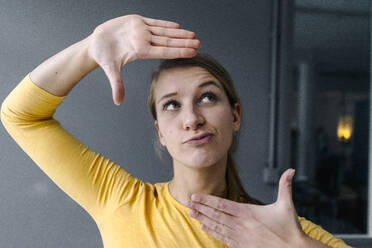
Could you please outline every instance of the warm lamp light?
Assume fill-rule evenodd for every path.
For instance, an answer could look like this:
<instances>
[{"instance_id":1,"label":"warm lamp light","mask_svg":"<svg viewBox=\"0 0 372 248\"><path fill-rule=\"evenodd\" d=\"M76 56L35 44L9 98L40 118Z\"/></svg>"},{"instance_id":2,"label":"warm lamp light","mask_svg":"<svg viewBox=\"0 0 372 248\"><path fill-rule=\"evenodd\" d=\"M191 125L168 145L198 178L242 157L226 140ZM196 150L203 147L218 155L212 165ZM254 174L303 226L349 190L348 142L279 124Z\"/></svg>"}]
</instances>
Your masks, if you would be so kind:
<instances>
[{"instance_id":1,"label":"warm lamp light","mask_svg":"<svg viewBox=\"0 0 372 248\"><path fill-rule=\"evenodd\" d=\"M348 142L350 139L352 135L353 127L353 118L350 116L341 116L338 122L337 135L339 141L342 142Z\"/></svg>"}]
</instances>

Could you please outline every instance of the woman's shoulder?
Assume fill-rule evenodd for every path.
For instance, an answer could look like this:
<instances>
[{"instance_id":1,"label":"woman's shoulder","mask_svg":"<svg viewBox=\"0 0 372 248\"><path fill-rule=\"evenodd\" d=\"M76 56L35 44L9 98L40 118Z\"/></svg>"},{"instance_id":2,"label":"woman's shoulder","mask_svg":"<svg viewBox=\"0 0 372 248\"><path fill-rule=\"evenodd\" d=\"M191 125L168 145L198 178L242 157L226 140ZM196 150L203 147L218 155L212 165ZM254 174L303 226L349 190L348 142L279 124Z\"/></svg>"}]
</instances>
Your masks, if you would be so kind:
<instances>
[{"instance_id":1,"label":"woman's shoulder","mask_svg":"<svg viewBox=\"0 0 372 248\"><path fill-rule=\"evenodd\" d=\"M319 241L332 247L342 248L346 248L351 247L346 244L345 244L343 240L337 238L327 231L320 226L315 224L309 220L303 217L298 217L301 226L303 231L309 236L314 239Z\"/></svg>"}]
</instances>

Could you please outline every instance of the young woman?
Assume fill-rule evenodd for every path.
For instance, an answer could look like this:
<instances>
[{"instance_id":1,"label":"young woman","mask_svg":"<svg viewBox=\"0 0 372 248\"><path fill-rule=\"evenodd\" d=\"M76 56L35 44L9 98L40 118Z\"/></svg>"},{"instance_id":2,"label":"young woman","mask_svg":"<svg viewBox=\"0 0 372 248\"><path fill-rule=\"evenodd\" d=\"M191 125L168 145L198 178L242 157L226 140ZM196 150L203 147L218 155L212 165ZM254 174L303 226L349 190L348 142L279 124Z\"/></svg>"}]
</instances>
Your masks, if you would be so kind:
<instances>
[{"instance_id":1,"label":"young woman","mask_svg":"<svg viewBox=\"0 0 372 248\"><path fill-rule=\"evenodd\" d=\"M281 177L277 202L264 206L246 194L236 174L232 157L237 132L240 128L241 108L228 73L220 64L209 56L195 53L200 45L193 32L182 30L177 23L147 18L136 15L129 15L110 20L98 26L91 35L62 51L44 62L25 77L3 102L1 110L2 123L12 137L40 168L65 192L90 214L100 230L104 246L108 248L131 247L326 247L348 247L345 243L303 218L298 218L291 197L291 180L295 171L289 169ZM120 71L126 64L137 59L160 58L166 59L154 74L148 100L150 111L155 120L155 126L161 146L165 147L173 159L174 178L170 181L152 185L135 178L118 165L88 148L63 129L53 116L55 110L75 84L98 66L102 68L109 79L115 104L120 104L124 98L124 89Z\"/></svg>"}]
</instances>

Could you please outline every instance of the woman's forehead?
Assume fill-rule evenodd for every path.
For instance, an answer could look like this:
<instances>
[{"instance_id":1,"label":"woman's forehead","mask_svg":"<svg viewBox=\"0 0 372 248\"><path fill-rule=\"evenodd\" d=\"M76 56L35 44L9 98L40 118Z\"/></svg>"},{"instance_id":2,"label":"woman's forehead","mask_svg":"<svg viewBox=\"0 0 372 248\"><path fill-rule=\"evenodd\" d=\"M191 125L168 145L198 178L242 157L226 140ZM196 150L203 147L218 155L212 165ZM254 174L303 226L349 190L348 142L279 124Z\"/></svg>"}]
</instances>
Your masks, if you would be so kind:
<instances>
[{"instance_id":1,"label":"woman's forehead","mask_svg":"<svg viewBox=\"0 0 372 248\"><path fill-rule=\"evenodd\" d=\"M210 81L214 81L218 86L222 87L221 83L209 72L205 69L201 67L194 66L192 67L181 67L168 69L162 72L161 73L156 83L156 87L155 89L156 95L173 90L174 91L185 88L190 89L197 88L201 84Z\"/></svg>"}]
</instances>

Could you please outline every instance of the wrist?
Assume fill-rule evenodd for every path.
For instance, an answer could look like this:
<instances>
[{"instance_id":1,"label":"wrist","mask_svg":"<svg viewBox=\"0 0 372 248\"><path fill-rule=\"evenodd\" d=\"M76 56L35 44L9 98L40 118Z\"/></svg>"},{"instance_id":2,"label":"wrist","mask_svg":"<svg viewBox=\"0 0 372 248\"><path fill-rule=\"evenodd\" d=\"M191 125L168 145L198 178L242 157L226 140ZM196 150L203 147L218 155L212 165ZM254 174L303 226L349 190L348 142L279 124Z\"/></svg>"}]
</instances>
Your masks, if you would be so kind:
<instances>
[{"instance_id":1,"label":"wrist","mask_svg":"<svg viewBox=\"0 0 372 248\"><path fill-rule=\"evenodd\" d=\"M302 235L293 241L291 246L289 247L298 248L296 247L307 248L328 248L330 247L326 245L321 242L310 237L304 233Z\"/></svg>"},{"instance_id":2,"label":"wrist","mask_svg":"<svg viewBox=\"0 0 372 248\"><path fill-rule=\"evenodd\" d=\"M92 34L91 34L79 42L81 47L80 52L81 50L81 56L84 61L85 61L84 64L85 68L84 69L87 73L93 70L99 66L93 58L90 52L90 47L92 38Z\"/></svg>"}]
</instances>

